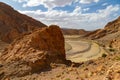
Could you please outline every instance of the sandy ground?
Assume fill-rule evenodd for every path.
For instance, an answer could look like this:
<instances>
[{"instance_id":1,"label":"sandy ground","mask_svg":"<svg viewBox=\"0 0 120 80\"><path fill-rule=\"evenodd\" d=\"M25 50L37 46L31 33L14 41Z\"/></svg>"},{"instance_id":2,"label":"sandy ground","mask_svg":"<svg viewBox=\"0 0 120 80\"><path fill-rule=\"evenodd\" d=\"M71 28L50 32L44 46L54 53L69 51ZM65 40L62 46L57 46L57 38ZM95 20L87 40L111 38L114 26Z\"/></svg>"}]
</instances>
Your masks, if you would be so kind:
<instances>
[{"instance_id":1,"label":"sandy ground","mask_svg":"<svg viewBox=\"0 0 120 80\"><path fill-rule=\"evenodd\" d=\"M16 77L16 78L14 77L9 80L120 80L120 61L115 59L116 57L120 55L119 53L117 56L117 54L114 56L107 56L106 58L102 58L102 57L97 60L89 61L83 63L85 64L81 64L81 65L77 67L67 66L63 64L59 64L53 65L53 68L51 70L39 73L37 73L29 75L22 77Z\"/></svg>"},{"instance_id":2,"label":"sandy ground","mask_svg":"<svg viewBox=\"0 0 120 80\"><path fill-rule=\"evenodd\" d=\"M66 48L66 55L67 59L72 61L75 62L80 62L89 60L94 59L95 59L102 56L102 54L106 53L107 55L107 52L95 42L94 41L82 40L78 39L78 36L73 37L75 36L71 36L71 39L69 35L69 39L67 36L66 40L66 44L68 44L69 44L69 46L67 45ZM76 41L75 39L76 37Z\"/></svg>"}]
</instances>

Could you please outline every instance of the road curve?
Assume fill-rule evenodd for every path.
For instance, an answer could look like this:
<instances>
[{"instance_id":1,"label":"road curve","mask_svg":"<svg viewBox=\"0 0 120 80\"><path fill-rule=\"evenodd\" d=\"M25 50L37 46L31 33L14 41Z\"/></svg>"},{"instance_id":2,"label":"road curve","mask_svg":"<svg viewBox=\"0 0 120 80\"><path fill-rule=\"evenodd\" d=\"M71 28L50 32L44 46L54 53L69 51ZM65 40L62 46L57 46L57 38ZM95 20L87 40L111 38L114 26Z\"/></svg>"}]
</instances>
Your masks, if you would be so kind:
<instances>
[{"instance_id":1,"label":"road curve","mask_svg":"<svg viewBox=\"0 0 120 80\"><path fill-rule=\"evenodd\" d=\"M80 62L89 60L98 58L98 57L102 56L103 53L106 53L102 47L101 47L96 43L92 41L82 41L78 40L80 41L66 41L66 45L67 44L69 44L69 46L67 45L66 48L66 57L67 59L72 61L73 62ZM67 48L69 47L70 49Z\"/></svg>"}]
</instances>

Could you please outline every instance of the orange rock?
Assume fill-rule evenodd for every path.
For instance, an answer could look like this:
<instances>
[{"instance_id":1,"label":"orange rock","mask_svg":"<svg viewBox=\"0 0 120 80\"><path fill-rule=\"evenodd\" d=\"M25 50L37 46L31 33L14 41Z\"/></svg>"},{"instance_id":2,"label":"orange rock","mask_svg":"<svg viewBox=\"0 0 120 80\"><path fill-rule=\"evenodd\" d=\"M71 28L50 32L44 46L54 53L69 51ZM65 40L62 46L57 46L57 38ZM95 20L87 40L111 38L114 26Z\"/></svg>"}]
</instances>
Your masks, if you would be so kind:
<instances>
[{"instance_id":1,"label":"orange rock","mask_svg":"<svg viewBox=\"0 0 120 80\"><path fill-rule=\"evenodd\" d=\"M3 54L0 58L0 62L1 60L3 65L4 63L5 68L5 71L4 72L8 75L15 75L22 76L31 72L36 72L46 68L47 67L49 67L51 63L65 63L66 61L65 55L64 42L64 38L61 31L59 27L55 25L51 25L50 27L46 27L46 28L39 29L33 32L23 36L22 37L17 39L5 50ZM6 69L11 69L9 72ZM17 69L12 69L15 68ZM25 66L22 66L23 65ZM22 67L19 67L20 66Z\"/></svg>"}]
</instances>

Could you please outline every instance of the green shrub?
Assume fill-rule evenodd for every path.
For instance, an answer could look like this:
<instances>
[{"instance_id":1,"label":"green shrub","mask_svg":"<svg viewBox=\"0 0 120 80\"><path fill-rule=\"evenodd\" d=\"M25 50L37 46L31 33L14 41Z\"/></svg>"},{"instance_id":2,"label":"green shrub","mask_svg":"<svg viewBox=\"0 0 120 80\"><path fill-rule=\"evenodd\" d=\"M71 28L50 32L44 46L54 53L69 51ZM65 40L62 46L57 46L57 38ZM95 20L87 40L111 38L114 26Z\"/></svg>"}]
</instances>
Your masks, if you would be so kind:
<instances>
[{"instance_id":1,"label":"green shrub","mask_svg":"<svg viewBox=\"0 0 120 80\"><path fill-rule=\"evenodd\" d=\"M105 58L107 55L108 54L103 53L102 56L103 57Z\"/></svg>"},{"instance_id":2,"label":"green shrub","mask_svg":"<svg viewBox=\"0 0 120 80\"><path fill-rule=\"evenodd\" d=\"M118 56L114 59L119 60L120 60L120 55L118 58Z\"/></svg>"},{"instance_id":3,"label":"green shrub","mask_svg":"<svg viewBox=\"0 0 120 80\"><path fill-rule=\"evenodd\" d=\"M116 49L110 48L109 51L114 52L115 50Z\"/></svg>"},{"instance_id":4,"label":"green shrub","mask_svg":"<svg viewBox=\"0 0 120 80\"><path fill-rule=\"evenodd\" d=\"M70 78L66 78L68 79L64 79L66 80L70 80Z\"/></svg>"}]
</instances>

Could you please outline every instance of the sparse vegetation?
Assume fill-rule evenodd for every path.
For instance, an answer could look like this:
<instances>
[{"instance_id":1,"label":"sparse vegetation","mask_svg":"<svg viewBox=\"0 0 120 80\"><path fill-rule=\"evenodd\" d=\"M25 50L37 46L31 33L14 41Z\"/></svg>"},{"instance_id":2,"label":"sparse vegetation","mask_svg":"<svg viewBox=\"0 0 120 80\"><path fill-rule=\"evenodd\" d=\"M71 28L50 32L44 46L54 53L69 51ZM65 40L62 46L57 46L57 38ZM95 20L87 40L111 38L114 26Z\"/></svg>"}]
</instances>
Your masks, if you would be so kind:
<instances>
[{"instance_id":1,"label":"sparse vegetation","mask_svg":"<svg viewBox=\"0 0 120 80\"><path fill-rule=\"evenodd\" d=\"M103 53L102 56L103 57L105 58L107 55L108 54Z\"/></svg>"},{"instance_id":2,"label":"sparse vegetation","mask_svg":"<svg viewBox=\"0 0 120 80\"><path fill-rule=\"evenodd\" d=\"M70 80L70 78L66 78L65 80Z\"/></svg>"},{"instance_id":3,"label":"sparse vegetation","mask_svg":"<svg viewBox=\"0 0 120 80\"><path fill-rule=\"evenodd\" d=\"M120 56L118 56L114 59L116 60L120 60Z\"/></svg>"},{"instance_id":4,"label":"sparse vegetation","mask_svg":"<svg viewBox=\"0 0 120 80\"><path fill-rule=\"evenodd\" d=\"M114 52L116 50L112 48L109 49L110 52Z\"/></svg>"},{"instance_id":5,"label":"sparse vegetation","mask_svg":"<svg viewBox=\"0 0 120 80\"><path fill-rule=\"evenodd\" d=\"M110 43L109 47L112 48L112 45Z\"/></svg>"},{"instance_id":6,"label":"sparse vegetation","mask_svg":"<svg viewBox=\"0 0 120 80\"><path fill-rule=\"evenodd\" d=\"M62 74L58 74L57 76L56 74L56 77L60 77L61 75Z\"/></svg>"}]
</instances>

